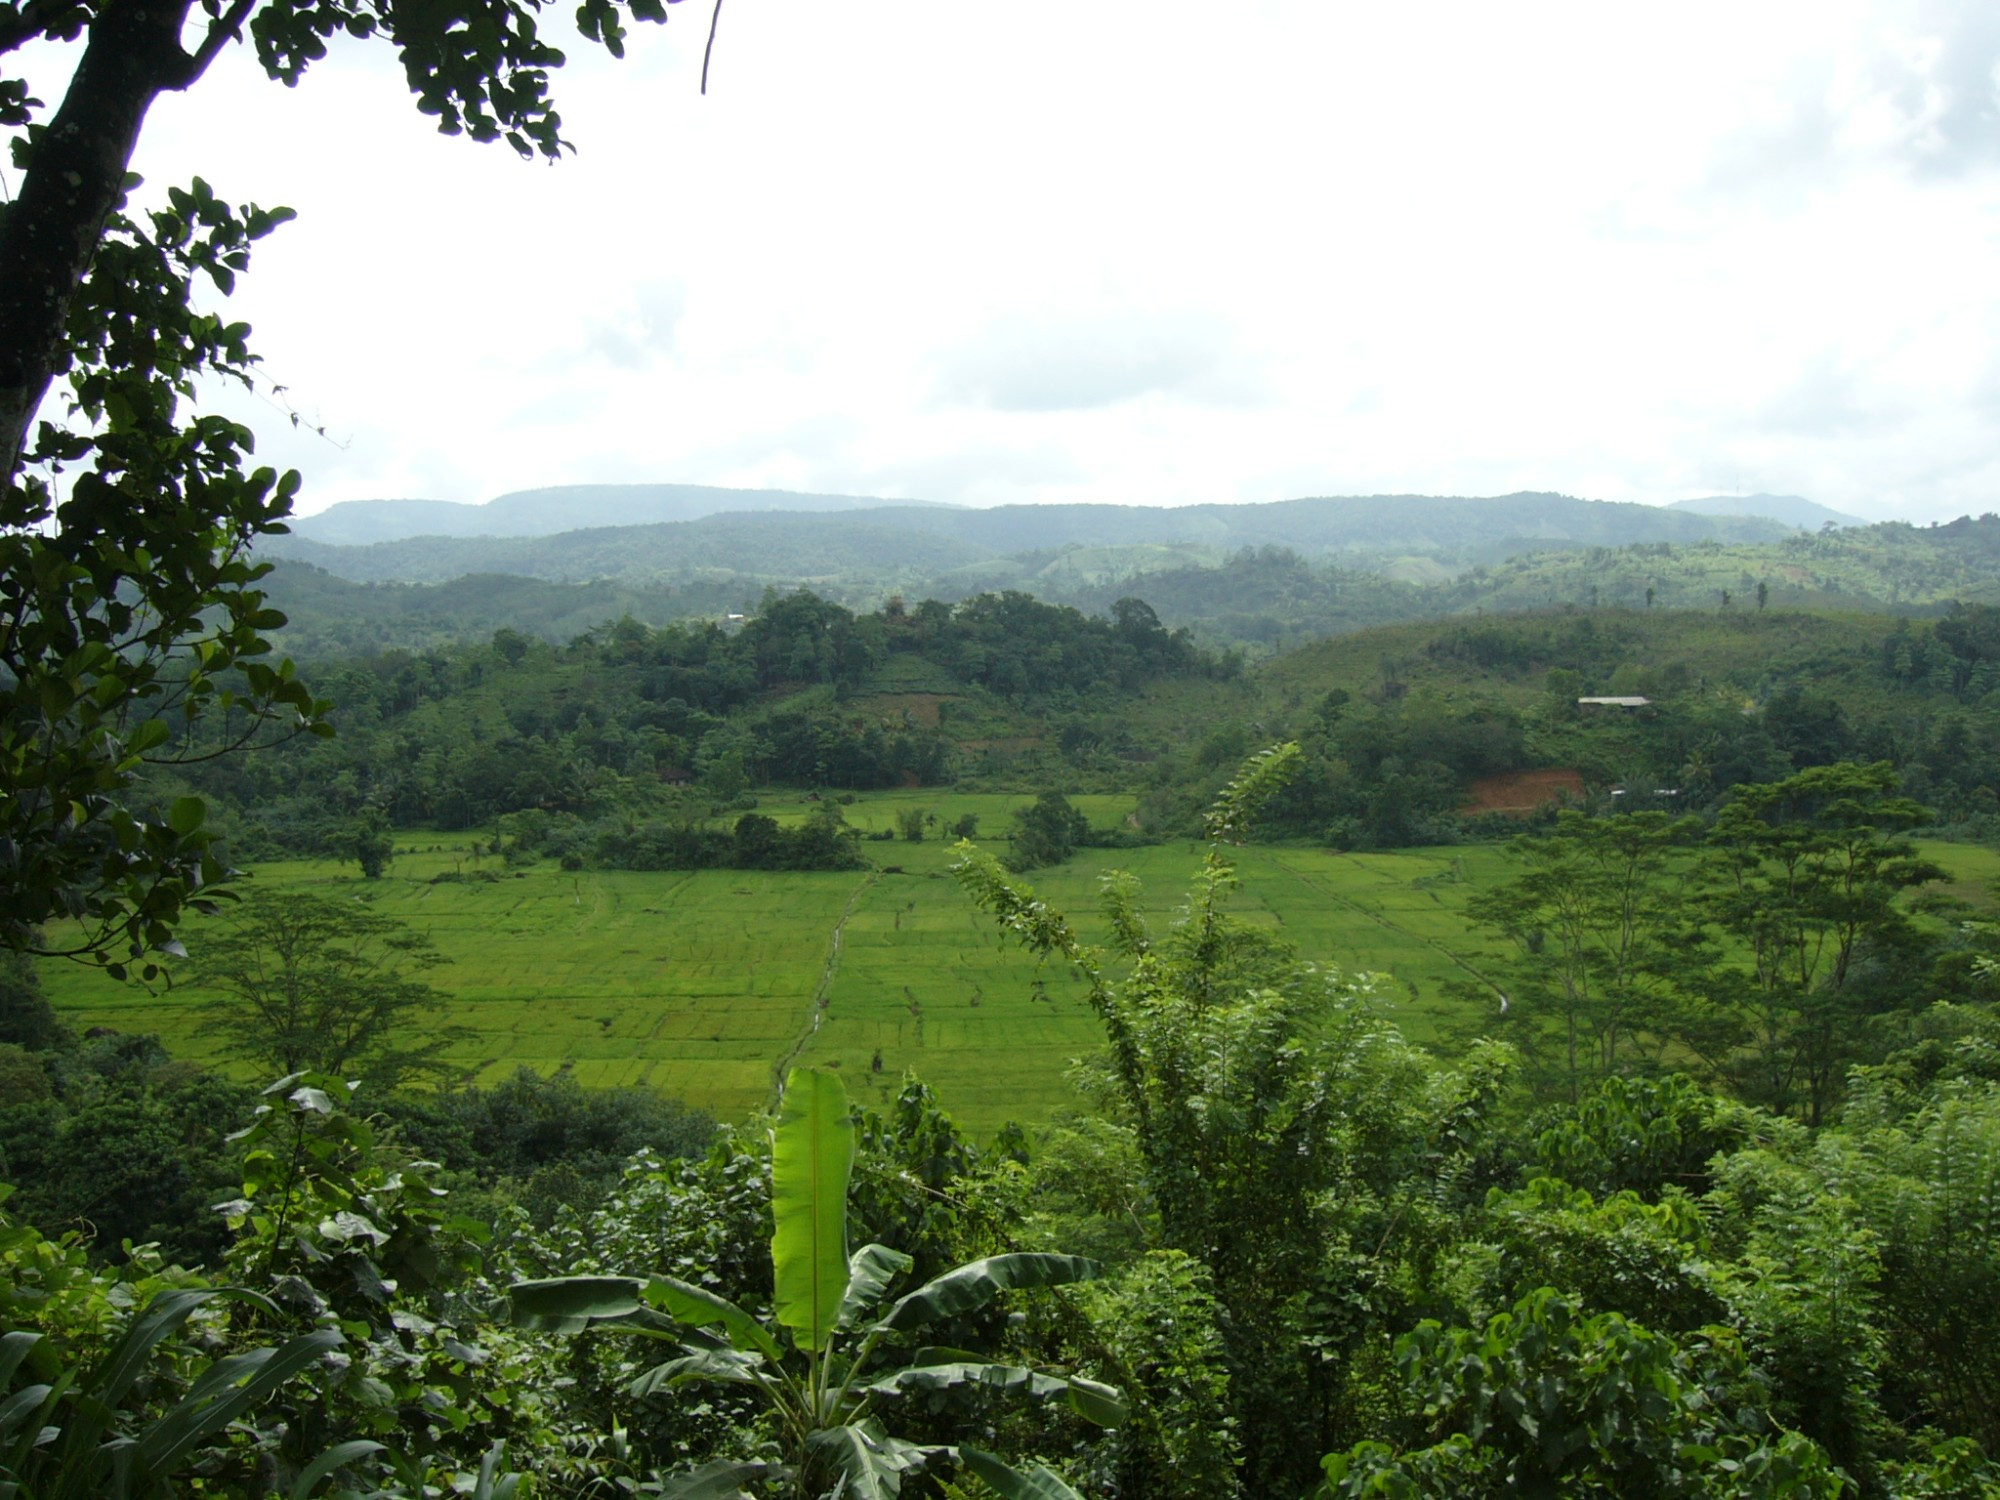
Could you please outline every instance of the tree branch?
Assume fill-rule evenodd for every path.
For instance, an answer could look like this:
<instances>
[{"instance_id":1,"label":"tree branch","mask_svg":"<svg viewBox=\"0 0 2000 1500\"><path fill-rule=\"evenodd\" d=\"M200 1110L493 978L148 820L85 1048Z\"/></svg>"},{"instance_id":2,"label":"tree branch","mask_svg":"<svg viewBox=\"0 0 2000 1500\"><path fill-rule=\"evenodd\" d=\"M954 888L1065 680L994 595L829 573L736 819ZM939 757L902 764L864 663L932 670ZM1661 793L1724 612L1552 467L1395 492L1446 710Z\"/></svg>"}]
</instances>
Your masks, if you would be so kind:
<instances>
[{"instance_id":1,"label":"tree branch","mask_svg":"<svg viewBox=\"0 0 2000 1500\"><path fill-rule=\"evenodd\" d=\"M209 27L198 50L186 62L185 68L164 86L177 91L184 90L200 79L224 46L240 38L242 27L259 0L235 0L229 10Z\"/></svg>"},{"instance_id":2,"label":"tree branch","mask_svg":"<svg viewBox=\"0 0 2000 1500\"><path fill-rule=\"evenodd\" d=\"M701 94L706 94L710 61L722 0L714 0L711 18L711 23L704 52L700 90Z\"/></svg>"},{"instance_id":3,"label":"tree branch","mask_svg":"<svg viewBox=\"0 0 2000 1500\"><path fill-rule=\"evenodd\" d=\"M0 485L12 480L20 468L31 425L56 369L62 365L64 329L75 294L102 239L105 222L123 194L125 177L147 108L167 77L185 71L188 61L177 40L191 0L109 0L91 21L89 39L61 103L35 146L32 161L9 213L0 222Z\"/></svg>"},{"instance_id":4,"label":"tree branch","mask_svg":"<svg viewBox=\"0 0 2000 1500\"><path fill-rule=\"evenodd\" d=\"M90 13L76 0L26 0L26 3L0 14L0 56L12 51L29 41L45 35L67 40L58 24L67 16L74 15L79 29Z\"/></svg>"}]
</instances>

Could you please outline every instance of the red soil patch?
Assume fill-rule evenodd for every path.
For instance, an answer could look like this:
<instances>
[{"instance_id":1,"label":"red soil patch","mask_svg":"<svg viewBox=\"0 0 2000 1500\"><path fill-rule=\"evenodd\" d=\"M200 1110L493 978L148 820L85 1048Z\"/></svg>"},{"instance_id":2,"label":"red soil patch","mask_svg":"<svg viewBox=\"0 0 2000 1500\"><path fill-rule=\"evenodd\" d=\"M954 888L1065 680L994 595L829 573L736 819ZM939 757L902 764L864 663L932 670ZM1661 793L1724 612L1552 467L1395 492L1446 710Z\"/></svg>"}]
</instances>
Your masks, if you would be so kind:
<instances>
[{"instance_id":1,"label":"red soil patch","mask_svg":"<svg viewBox=\"0 0 2000 1500\"><path fill-rule=\"evenodd\" d=\"M1464 813L1496 813L1525 815L1564 795L1580 799L1585 788L1580 774L1572 769L1542 769L1509 773L1481 778L1470 786L1468 802L1459 810Z\"/></svg>"}]
</instances>

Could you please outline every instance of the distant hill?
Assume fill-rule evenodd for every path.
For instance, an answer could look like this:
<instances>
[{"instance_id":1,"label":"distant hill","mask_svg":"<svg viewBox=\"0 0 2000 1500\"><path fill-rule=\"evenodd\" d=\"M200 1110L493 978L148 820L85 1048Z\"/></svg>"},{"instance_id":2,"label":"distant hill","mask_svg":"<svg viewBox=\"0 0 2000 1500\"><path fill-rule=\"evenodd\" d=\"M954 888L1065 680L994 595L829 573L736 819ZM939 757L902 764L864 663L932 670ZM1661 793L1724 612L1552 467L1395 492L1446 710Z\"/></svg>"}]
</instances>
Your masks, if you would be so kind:
<instances>
[{"instance_id":1,"label":"distant hill","mask_svg":"<svg viewBox=\"0 0 2000 1500\"><path fill-rule=\"evenodd\" d=\"M1204 641L1262 652L1401 620L1551 609L1942 612L1951 602L2000 603L2000 517L1918 528L1901 522L1809 532L1756 520L1777 541L1643 541L1622 546L1524 541L1465 547L1449 566L1444 551L1385 553L1319 553L1273 544L1233 547L1195 542L1050 546L1006 555L974 543L886 525L875 511L773 518L743 514L666 527L601 529L541 539L426 539L347 549L296 541L269 581L273 603L293 616L283 648L308 656L484 636L503 625L558 641L627 612L649 623L756 610L764 589L803 586L854 609L872 609L894 595L952 601L1009 588L1099 614L1130 595L1145 599L1171 627L1190 626ZM1699 527L1717 519L1655 509L1651 515ZM323 558L365 581L353 581L309 565ZM1502 551L1498 561L1465 564L1464 556ZM398 582L412 571L429 573L430 582Z\"/></svg>"},{"instance_id":2,"label":"distant hill","mask_svg":"<svg viewBox=\"0 0 2000 1500\"><path fill-rule=\"evenodd\" d=\"M1804 530L1816 531L1828 523L1842 527L1868 525L1867 520L1836 511L1800 496L1758 494L1747 496L1710 496L1674 502L1665 508L1710 516L1761 517Z\"/></svg>"},{"instance_id":3,"label":"distant hill","mask_svg":"<svg viewBox=\"0 0 2000 1500\"><path fill-rule=\"evenodd\" d=\"M965 573L966 591L1024 586L1062 548L1133 549L1128 558L1107 551L1093 567L1100 576L1221 558L1242 548L1286 547L1313 561L1336 561L1401 577L1432 579L1529 551L1642 543L1765 543L1793 534L1793 528L1761 518L1705 516L1653 506L1587 501L1554 494L1524 493L1485 499L1424 496L1313 498L1256 504L1207 504L1172 508L1086 504L1020 505L981 510L914 504L883 505L818 496L822 509L759 510L779 492L699 491L700 495L733 497L737 508L691 520L538 533L409 536L361 545L331 542L321 518L306 518L291 536L260 544L262 555L308 562L356 582L439 582L473 573L508 573L553 580L676 581L720 570L745 581L895 589L933 580L950 593L953 573ZM522 495L522 514L545 517L559 512ZM626 491L591 490L576 493L626 500ZM573 518L591 511L565 502L560 514Z\"/></svg>"},{"instance_id":4,"label":"distant hill","mask_svg":"<svg viewBox=\"0 0 2000 1500\"><path fill-rule=\"evenodd\" d=\"M1466 562L1552 545L1622 545L1642 541L1772 541L1785 532L1773 523L1747 518L1695 518L1641 505L1583 500L1551 493L1524 492L1487 498L1392 495L1304 498L1277 502L1160 507L1083 504L1028 505L928 511L890 508L857 516L983 545L1003 554L1068 546L1198 544L1227 551L1271 545L1290 547L1309 557L1435 555Z\"/></svg>"},{"instance_id":5,"label":"distant hill","mask_svg":"<svg viewBox=\"0 0 2000 1500\"><path fill-rule=\"evenodd\" d=\"M304 562L280 562L264 582L271 601L290 618L280 637L286 653L305 660L398 649L426 649L468 639L484 639L503 627L556 642L565 642L626 614L652 623L754 610L762 590L726 580L630 586L611 581L565 584L516 575L473 574L434 584L359 583L333 576Z\"/></svg>"},{"instance_id":6,"label":"distant hill","mask_svg":"<svg viewBox=\"0 0 2000 1500\"><path fill-rule=\"evenodd\" d=\"M539 537L580 529L690 521L717 514L750 511L829 512L875 507L888 503L878 499L773 490L745 490L674 484L564 486L509 493L478 505L419 499L345 501L291 523L295 535L323 544L359 546L424 537Z\"/></svg>"},{"instance_id":7,"label":"distant hill","mask_svg":"<svg viewBox=\"0 0 2000 1500\"><path fill-rule=\"evenodd\" d=\"M861 576L895 582L972 565L992 555L987 549L931 532L888 524L883 509L833 515L789 512L717 514L696 521L574 530L542 536L416 537L361 546L332 546L307 537L275 538L259 545L259 555L309 563L351 581L440 583L471 574L503 574L562 582L616 580L633 585L725 576L754 583L836 583Z\"/></svg>"}]
</instances>

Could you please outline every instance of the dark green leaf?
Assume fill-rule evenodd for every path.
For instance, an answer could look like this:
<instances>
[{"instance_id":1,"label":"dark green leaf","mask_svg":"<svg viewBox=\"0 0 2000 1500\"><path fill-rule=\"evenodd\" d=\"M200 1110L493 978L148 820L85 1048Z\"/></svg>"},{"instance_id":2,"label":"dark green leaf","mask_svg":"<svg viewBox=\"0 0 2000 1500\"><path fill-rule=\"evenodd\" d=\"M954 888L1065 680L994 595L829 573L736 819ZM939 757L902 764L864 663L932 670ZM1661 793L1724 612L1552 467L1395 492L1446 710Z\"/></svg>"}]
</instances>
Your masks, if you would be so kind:
<instances>
[{"instance_id":1,"label":"dark green leaf","mask_svg":"<svg viewBox=\"0 0 2000 1500\"><path fill-rule=\"evenodd\" d=\"M1038 1253L1018 1253L987 1258L953 1269L899 1299L882 1321L882 1326L898 1331L910 1331L942 1317L956 1316L984 1306L1003 1291L1058 1286L1096 1278L1100 1270L1094 1262L1078 1257Z\"/></svg>"},{"instance_id":2,"label":"dark green leaf","mask_svg":"<svg viewBox=\"0 0 2000 1500\"><path fill-rule=\"evenodd\" d=\"M782 1475L786 1471L769 1463L715 1461L691 1471L661 1477L656 1493L660 1500L750 1500L743 1486L748 1482Z\"/></svg>"},{"instance_id":3,"label":"dark green leaf","mask_svg":"<svg viewBox=\"0 0 2000 1500\"><path fill-rule=\"evenodd\" d=\"M351 1440L336 1445L305 1466L291 1489L291 1500L306 1500L323 1479L360 1458L384 1450L384 1444L367 1440Z\"/></svg>"},{"instance_id":4,"label":"dark green leaf","mask_svg":"<svg viewBox=\"0 0 2000 1500\"><path fill-rule=\"evenodd\" d=\"M515 1283L509 1291L512 1320L515 1326L556 1333L577 1333L599 1323L621 1321L640 1310L642 1282L632 1277L576 1276Z\"/></svg>"},{"instance_id":5,"label":"dark green leaf","mask_svg":"<svg viewBox=\"0 0 2000 1500\"><path fill-rule=\"evenodd\" d=\"M956 1451L961 1464L1005 1500L1082 1500L1081 1496L1047 1468L1039 1466L1024 1473L1014 1469L992 1454L971 1447L961 1446Z\"/></svg>"},{"instance_id":6,"label":"dark green leaf","mask_svg":"<svg viewBox=\"0 0 2000 1500\"><path fill-rule=\"evenodd\" d=\"M680 1323L695 1328L721 1326L738 1349L754 1349L775 1363L783 1359L779 1347L763 1324L733 1303L705 1289L671 1277L655 1275L645 1283L642 1294L646 1301Z\"/></svg>"},{"instance_id":7,"label":"dark green leaf","mask_svg":"<svg viewBox=\"0 0 2000 1500\"><path fill-rule=\"evenodd\" d=\"M854 1252L849 1261L847 1289L839 1308L838 1327L853 1328L881 1298L895 1279L908 1271L914 1263L911 1257L882 1245L871 1243Z\"/></svg>"}]
</instances>

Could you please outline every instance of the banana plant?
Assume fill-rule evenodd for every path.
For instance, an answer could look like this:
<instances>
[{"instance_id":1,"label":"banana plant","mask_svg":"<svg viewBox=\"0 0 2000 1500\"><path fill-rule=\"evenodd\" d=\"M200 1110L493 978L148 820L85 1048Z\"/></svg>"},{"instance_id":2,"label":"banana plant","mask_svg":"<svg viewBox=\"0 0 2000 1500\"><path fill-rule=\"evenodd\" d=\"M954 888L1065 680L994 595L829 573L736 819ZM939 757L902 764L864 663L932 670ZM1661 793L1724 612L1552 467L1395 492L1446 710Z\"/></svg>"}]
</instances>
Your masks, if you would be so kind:
<instances>
[{"instance_id":1,"label":"banana plant","mask_svg":"<svg viewBox=\"0 0 2000 1500\"><path fill-rule=\"evenodd\" d=\"M659 1480L664 1500L740 1500L752 1484L803 1499L894 1500L906 1475L942 1467L968 1471L1006 1500L1080 1500L1075 1491L1044 1466L1022 1470L970 1445L917 1444L893 1437L884 1423L903 1396L952 1389L980 1389L1066 1402L1084 1418L1107 1427L1123 1421L1124 1407L1117 1390L1076 1376L1066 1378L948 1348L912 1347L908 1339L933 1323L981 1308L1004 1291L1057 1286L1093 1278L1098 1268L1086 1259L1055 1254L1005 1254L961 1265L890 1301L891 1290L912 1265L910 1257L877 1243L846 1253L846 1202L855 1135L844 1088L836 1073L800 1070L790 1075L773 1135L772 1187L774 1296L770 1323L712 1292L674 1277L578 1276L520 1283L511 1288L515 1323L561 1334L608 1327L672 1343L677 1352L632 1381L631 1393L644 1398L703 1381L747 1387L758 1393L775 1418L780 1458L770 1462L721 1460Z\"/></svg>"}]
</instances>

